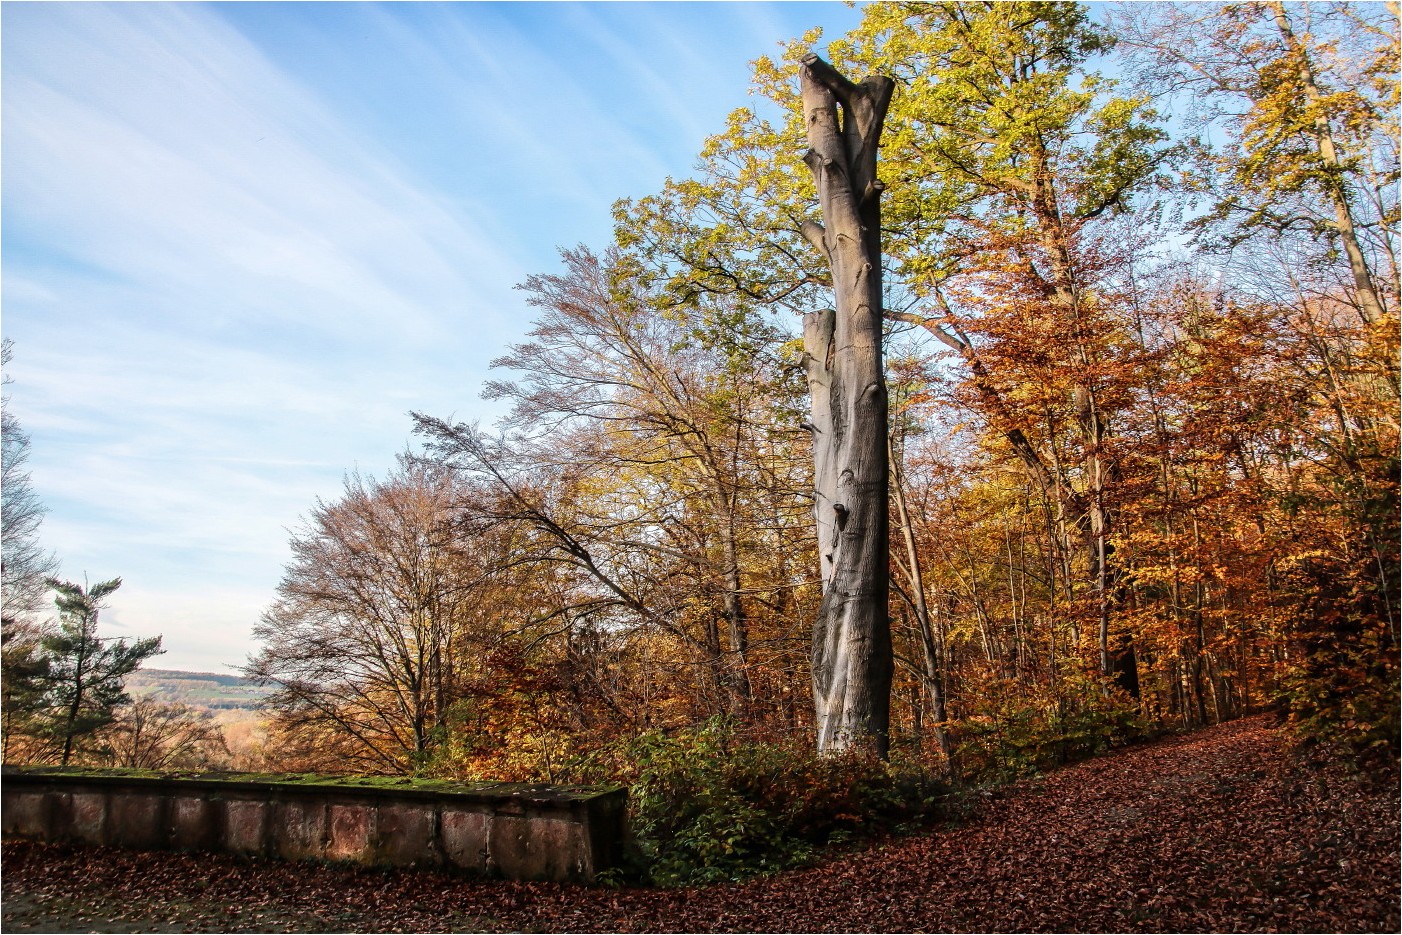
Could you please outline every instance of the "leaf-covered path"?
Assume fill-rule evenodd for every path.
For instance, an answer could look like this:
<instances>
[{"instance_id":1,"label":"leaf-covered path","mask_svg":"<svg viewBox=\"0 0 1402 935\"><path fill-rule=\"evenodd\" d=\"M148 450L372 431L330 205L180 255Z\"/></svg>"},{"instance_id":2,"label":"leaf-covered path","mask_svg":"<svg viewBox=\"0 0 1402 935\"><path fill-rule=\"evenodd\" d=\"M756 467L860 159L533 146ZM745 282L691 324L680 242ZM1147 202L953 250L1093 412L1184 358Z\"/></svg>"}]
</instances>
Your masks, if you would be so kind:
<instances>
[{"instance_id":1,"label":"leaf-covered path","mask_svg":"<svg viewBox=\"0 0 1402 935\"><path fill-rule=\"evenodd\" d=\"M590 889L555 885L473 881L436 873L388 872L187 855L155 854L5 843L3 931L362 931L389 932L486 931L849 931L1170 931L1398 932L1399 926L1399 822L1396 778L1374 783L1295 769L1264 719L1252 718L1093 760L1009 788L960 827L895 840L814 868L744 884L678 890Z\"/></svg>"}]
</instances>

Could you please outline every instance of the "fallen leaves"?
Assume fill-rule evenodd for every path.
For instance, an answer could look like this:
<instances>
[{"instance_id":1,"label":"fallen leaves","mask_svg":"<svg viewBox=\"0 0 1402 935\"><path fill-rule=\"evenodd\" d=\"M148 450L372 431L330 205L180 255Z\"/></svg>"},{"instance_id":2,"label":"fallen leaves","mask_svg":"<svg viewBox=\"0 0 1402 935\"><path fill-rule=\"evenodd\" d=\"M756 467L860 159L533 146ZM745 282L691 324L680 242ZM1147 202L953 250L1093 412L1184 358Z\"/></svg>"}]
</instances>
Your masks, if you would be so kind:
<instances>
[{"instance_id":1,"label":"fallen leaves","mask_svg":"<svg viewBox=\"0 0 1402 935\"><path fill-rule=\"evenodd\" d=\"M989 796L965 825L888 841L812 868L742 884L674 890L590 889L554 884L472 880L446 874L240 860L217 855L159 854L10 842L4 845L4 931L49 931L75 926L94 931L279 931L286 932L601 931L905 931L1281 931L1396 932L1399 928L1398 798L1395 777L1371 782L1336 771L1309 772L1295 766L1262 718L1251 718L1079 764Z\"/></svg>"}]
</instances>

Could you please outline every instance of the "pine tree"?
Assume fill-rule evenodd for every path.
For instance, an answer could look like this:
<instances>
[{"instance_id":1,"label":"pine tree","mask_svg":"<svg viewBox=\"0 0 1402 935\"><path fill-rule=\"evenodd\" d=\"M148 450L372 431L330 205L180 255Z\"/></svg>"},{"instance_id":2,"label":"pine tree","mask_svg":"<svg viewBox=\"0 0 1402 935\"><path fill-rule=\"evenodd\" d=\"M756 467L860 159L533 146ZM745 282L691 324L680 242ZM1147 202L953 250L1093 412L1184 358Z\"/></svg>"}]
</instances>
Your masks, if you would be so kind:
<instances>
[{"instance_id":1,"label":"pine tree","mask_svg":"<svg viewBox=\"0 0 1402 935\"><path fill-rule=\"evenodd\" d=\"M144 638L130 643L123 639L106 639L97 636L98 617L103 601L121 586L121 578L100 582L86 589L77 584L50 578L47 584L57 592L56 604L60 614L59 631L41 640L42 651L49 661L44 705L48 710L44 733L62 748L60 763L68 766L77 739L112 723L115 709L130 700L124 691L123 678L140 666L145 659L160 652L161 637Z\"/></svg>"}]
</instances>

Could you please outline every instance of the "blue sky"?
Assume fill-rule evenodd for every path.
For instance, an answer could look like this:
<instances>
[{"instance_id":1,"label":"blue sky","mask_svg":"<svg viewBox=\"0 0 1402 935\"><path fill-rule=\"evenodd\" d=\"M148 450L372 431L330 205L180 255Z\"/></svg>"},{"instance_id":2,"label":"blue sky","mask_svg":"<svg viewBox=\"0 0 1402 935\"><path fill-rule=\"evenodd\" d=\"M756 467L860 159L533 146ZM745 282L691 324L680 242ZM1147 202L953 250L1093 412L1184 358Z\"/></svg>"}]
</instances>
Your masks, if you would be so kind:
<instances>
[{"instance_id":1,"label":"blue sky","mask_svg":"<svg viewBox=\"0 0 1402 935\"><path fill-rule=\"evenodd\" d=\"M15 341L10 404L31 437L33 485L50 510L40 534L70 579L125 578L103 619L107 635L165 635L160 667L226 672L254 650L249 631L274 594L292 530L317 497L335 499L350 468L382 474L409 440L410 410L489 421L498 413L477 396L491 359L529 328L531 313L514 285L532 273L557 269L557 246L608 243L612 201L657 191L666 177L687 175L705 134L721 130L726 112L748 103L749 62L816 24L835 38L857 23L860 13L839 3L3 4L3 193L3 334Z\"/></svg>"}]
</instances>

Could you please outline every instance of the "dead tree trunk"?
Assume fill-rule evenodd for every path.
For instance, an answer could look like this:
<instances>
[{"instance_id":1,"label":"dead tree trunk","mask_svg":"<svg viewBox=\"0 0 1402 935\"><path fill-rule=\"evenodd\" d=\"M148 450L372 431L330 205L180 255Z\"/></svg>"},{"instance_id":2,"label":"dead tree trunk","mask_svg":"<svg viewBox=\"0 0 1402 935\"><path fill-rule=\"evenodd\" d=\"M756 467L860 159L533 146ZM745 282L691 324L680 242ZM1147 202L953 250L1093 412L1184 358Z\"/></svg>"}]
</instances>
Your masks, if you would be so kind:
<instances>
[{"instance_id":1,"label":"dead tree trunk","mask_svg":"<svg viewBox=\"0 0 1402 935\"><path fill-rule=\"evenodd\" d=\"M813 632L812 668L819 751L841 751L857 741L870 741L884 757L888 742L892 658L888 605L888 515L887 400L882 349L882 301L879 197L883 186L875 175L880 131L895 84L887 77L872 76L855 85L814 54L807 56L801 68L801 88L810 149L804 158L815 178L825 226L807 222L803 234L828 259L837 308L809 314L804 323L805 359L812 394L816 500L815 513L824 593Z\"/></svg>"}]
</instances>

